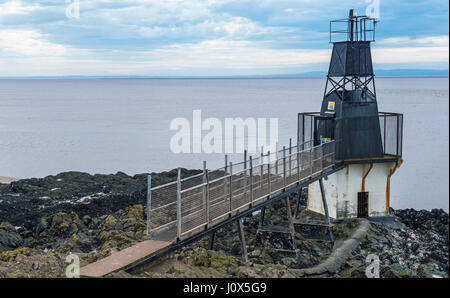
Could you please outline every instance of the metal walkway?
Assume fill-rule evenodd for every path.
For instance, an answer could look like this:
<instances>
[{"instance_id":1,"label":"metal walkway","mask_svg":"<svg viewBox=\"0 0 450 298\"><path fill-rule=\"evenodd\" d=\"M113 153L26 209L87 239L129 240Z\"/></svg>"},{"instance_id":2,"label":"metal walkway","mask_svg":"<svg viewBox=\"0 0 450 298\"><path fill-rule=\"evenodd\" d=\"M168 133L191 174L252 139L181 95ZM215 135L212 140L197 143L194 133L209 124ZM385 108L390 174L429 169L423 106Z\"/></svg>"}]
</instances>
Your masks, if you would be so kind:
<instances>
[{"instance_id":1,"label":"metal walkway","mask_svg":"<svg viewBox=\"0 0 450 298\"><path fill-rule=\"evenodd\" d=\"M148 182L148 239L176 242L186 239L227 219L235 217L244 211L302 182L311 183L313 177L332 169L335 164L334 142L324 143L314 147L312 142L308 142L301 145L291 146L273 153L262 154L257 158L245 157L243 162L235 164L230 163L221 168L209 171L204 163L204 172L187 178L182 176L179 168L177 179L170 183L152 188L150 175Z\"/></svg>"},{"instance_id":2,"label":"metal walkway","mask_svg":"<svg viewBox=\"0 0 450 298\"><path fill-rule=\"evenodd\" d=\"M297 192L304 187L343 168L343 164L335 165L335 141L314 146L312 141L286 148L273 153L261 154L258 158L254 158L245 156L244 161L236 164L225 162L225 167L213 170L207 170L205 162L203 173L188 177L182 177L180 168L176 180L166 184L152 187L151 175L148 177L147 220L148 240L82 268L81 275L93 277L102 276L120 269L128 271L152 261L174 250L198 240L208 234L213 233L218 229L237 220L239 225L241 217L247 216L281 199L288 198L289 194Z\"/></svg>"},{"instance_id":3,"label":"metal walkway","mask_svg":"<svg viewBox=\"0 0 450 298\"><path fill-rule=\"evenodd\" d=\"M148 256L153 254L171 245L171 243L169 242L151 240L147 240L125 249L119 252L113 254L105 258L81 268L80 273L81 276L92 277L101 277L105 275L131 265L143 259Z\"/></svg>"}]
</instances>

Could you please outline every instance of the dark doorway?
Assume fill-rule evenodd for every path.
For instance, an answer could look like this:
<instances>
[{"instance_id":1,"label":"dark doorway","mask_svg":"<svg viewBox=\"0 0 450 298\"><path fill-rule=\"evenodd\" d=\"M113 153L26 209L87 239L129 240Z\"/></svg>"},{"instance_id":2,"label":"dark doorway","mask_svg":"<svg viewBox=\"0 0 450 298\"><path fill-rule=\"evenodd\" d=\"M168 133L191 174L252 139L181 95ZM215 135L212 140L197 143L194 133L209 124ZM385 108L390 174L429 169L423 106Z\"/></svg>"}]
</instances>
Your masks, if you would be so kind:
<instances>
[{"instance_id":1,"label":"dark doorway","mask_svg":"<svg viewBox=\"0 0 450 298\"><path fill-rule=\"evenodd\" d=\"M361 218L362 217L368 217L369 214L368 209L369 193L367 192L358 192L358 204L357 217Z\"/></svg>"}]
</instances>

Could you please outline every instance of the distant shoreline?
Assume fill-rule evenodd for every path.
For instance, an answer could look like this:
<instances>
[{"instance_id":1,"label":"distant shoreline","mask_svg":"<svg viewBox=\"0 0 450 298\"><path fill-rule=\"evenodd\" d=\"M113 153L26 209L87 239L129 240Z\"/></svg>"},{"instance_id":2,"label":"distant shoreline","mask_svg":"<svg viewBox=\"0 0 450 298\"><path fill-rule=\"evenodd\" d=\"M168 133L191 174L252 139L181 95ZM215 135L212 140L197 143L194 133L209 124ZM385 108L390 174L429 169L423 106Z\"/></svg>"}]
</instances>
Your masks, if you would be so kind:
<instances>
[{"instance_id":1,"label":"distant shoreline","mask_svg":"<svg viewBox=\"0 0 450 298\"><path fill-rule=\"evenodd\" d=\"M5 184L10 184L12 182L20 180L19 178L15 178L9 177L0 176L0 183Z\"/></svg>"},{"instance_id":2,"label":"distant shoreline","mask_svg":"<svg viewBox=\"0 0 450 298\"><path fill-rule=\"evenodd\" d=\"M76 76L72 77L68 76L69 77L0 77L0 80L100 80L119 79L123 80L128 79L132 80L134 79L141 80L145 80L149 79L154 80L230 80L253 79L324 79L326 76L285 76L287 77L279 76L246 76L238 77L240 76L222 77L125 77L127 76L121 77L90 77ZM449 75L416 75L394 76L387 76L379 75L381 76L374 75L378 78L389 78L393 79L412 78L449 78Z\"/></svg>"}]
</instances>

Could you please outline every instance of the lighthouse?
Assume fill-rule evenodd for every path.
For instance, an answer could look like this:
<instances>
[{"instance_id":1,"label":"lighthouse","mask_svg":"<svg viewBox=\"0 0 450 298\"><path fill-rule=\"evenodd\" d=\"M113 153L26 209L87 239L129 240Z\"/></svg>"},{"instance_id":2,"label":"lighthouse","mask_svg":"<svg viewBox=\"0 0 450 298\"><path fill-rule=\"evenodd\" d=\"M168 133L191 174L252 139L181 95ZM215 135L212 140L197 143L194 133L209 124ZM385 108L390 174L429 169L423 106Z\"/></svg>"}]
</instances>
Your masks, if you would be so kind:
<instances>
[{"instance_id":1,"label":"lighthouse","mask_svg":"<svg viewBox=\"0 0 450 298\"><path fill-rule=\"evenodd\" d=\"M389 214L390 200L390 179L403 162L402 151L403 115L398 113L380 112L378 108L371 52L371 43L375 41L375 28L378 20L367 16L357 16L354 10L350 10L348 18L330 21L330 42L333 47L321 109L319 113L300 113L298 120L298 143L306 149L310 146L316 146L329 142L333 142L335 163L343 168L323 180L323 187L328 203L329 216L335 219L357 217L382 216ZM325 214L320 186L318 182L308 185L308 209L320 213Z\"/></svg>"}]
</instances>

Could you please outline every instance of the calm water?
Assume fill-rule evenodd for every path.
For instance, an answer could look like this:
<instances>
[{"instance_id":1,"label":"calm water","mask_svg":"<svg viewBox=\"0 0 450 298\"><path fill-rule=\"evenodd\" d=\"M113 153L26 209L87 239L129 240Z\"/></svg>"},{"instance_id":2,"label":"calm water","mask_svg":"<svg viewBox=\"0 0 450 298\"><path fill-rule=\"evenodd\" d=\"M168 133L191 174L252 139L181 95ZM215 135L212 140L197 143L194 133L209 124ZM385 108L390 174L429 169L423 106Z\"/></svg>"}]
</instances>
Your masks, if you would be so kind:
<instances>
[{"instance_id":1,"label":"calm water","mask_svg":"<svg viewBox=\"0 0 450 298\"><path fill-rule=\"evenodd\" d=\"M296 116L298 112L316 111L320 108L325 80L321 79L289 79L177 80L115 79L111 80L0 80L0 176L24 177L42 177L64 171L75 170L93 173L112 173L123 171L129 174L166 170L181 166L189 168L201 168L202 160L207 160L209 168L222 166L223 155L184 154L172 154L168 145L174 132L169 130L170 121L178 116L192 119L192 109L202 109L203 118L214 117L221 119L228 117L269 117L279 118L279 143L284 144L296 134ZM404 164L392 178L392 204L394 208L414 207L428 209L437 207L449 210L449 179L449 99L448 78L379 78L376 83L380 110L404 113Z\"/></svg>"}]
</instances>

